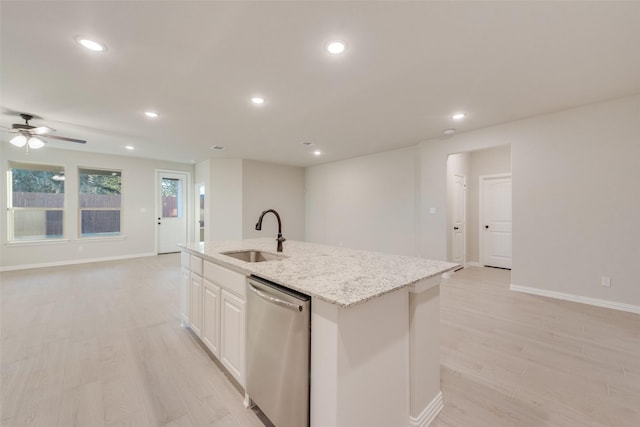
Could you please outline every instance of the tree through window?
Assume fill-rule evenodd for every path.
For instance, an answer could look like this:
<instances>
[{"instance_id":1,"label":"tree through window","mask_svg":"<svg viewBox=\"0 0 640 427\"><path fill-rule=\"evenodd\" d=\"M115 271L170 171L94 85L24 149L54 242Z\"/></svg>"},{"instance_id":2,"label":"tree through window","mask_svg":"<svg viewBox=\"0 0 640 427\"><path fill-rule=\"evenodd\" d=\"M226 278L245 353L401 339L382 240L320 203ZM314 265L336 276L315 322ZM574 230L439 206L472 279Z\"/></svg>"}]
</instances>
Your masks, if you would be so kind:
<instances>
[{"instance_id":1,"label":"tree through window","mask_svg":"<svg viewBox=\"0 0 640 427\"><path fill-rule=\"evenodd\" d=\"M119 235L121 231L121 200L122 180L121 171L90 169L79 169L79 183L80 231L81 237L94 237Z\"/></svg>"},{"instance_id":2,"label":"tree through window","mask_svg":"<svg viewBox=\"0 0 640 427\"><path fill-rule=\"evenodd\" d=\"M65 181L64 168L60 166L15 163L11 162L9 173L10 190L9 195L9 241L57 239L63 238L64 197L64 185Z\"/></svg>"}]
</instances>

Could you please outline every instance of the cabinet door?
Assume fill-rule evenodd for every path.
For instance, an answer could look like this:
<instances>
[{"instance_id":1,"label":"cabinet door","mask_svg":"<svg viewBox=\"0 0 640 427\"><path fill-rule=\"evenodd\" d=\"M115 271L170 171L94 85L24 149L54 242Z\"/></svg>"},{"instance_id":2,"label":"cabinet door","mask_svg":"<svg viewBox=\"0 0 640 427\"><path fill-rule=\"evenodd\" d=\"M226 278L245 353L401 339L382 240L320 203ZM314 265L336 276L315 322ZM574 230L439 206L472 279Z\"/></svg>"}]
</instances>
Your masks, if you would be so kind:
<instances>
[{"instance_id":1,"label":"cabinet door","mask_svg":"<svg viewBox=\"0 0 640 427\"><path fill-rule=\"evenodd\" d=\"M205 279L203 279L203 311L202 333L201 337L204 343L215 356L219 358L220 315L220 302L221 288Z\"/></svg>"},{"instance_id":2,"label":"cabinet door","mask_svg":"<svg viewBox=\"0 0 640 427\"><path fill-rule=\"evenodd\" d=\"M186 327L190 326L189 319L190 291L190 271L184 267L180 270L182 275L180 285L180 312L182 325Z\"/></svg>"},{"instance_id":3,"label":"cabinet door","mask_svg":"<svg viewBox=\"0 0 640 427\"><path fill-rule=\"evenodd\" d=\"M201 336L202 308L202 278L194 273L191 273L190 300L189 315L190 325L192 330L197 336Z\"/></svg>"},{"instance_id":4,"label":"cabinet door","mask_svg":"<svg viewBox=\"0 0 640 427\"><path fill-rule=\"evenodd\" d=\"M244 388L245 382L244 376L245 372L245 308L246 302L238 297L228 292L223 289L221 293L221 326L220 349L220 359L223 364Z\"/></svg>"}]
</instances>

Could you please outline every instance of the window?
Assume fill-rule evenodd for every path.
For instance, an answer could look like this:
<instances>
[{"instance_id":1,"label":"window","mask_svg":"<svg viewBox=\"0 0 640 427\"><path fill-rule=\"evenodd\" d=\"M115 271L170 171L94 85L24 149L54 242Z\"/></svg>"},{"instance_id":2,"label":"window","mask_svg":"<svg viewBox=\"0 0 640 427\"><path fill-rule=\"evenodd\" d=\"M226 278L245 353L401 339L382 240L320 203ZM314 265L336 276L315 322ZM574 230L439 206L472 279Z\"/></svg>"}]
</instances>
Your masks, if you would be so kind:
<instances>
[{"instance_id":1,"label":"window","mask_svg":"<svg viewBox=\"0 0 640 427\"><path fill-rule=\"evenodd\" d=\"M121 229L121 171L86 169L80 168L79 173L79 182L80 186L79 197L80 219L80 237L91 237L114 236L120 235Z\"/></svg>"},{"instance_id":2,"label":"window","mask_svg":"<svg viewBox=\"0 0 640 427\"><path fill-rule=\"evenodd\" d=\"M182 218L182 203L178 201L182 200L182 182L180 179L163 177L161 186L162 200L162 218Z\"/></svg>"},{"instance_id":3,"label":"window","mask_svg":"<svg viewBox=\"0 0 640 427\"><path fill-rule=\"evenodd\" d=\"M8 201L9 241L57 239L63 238L64 190L64 167L58 166L14 163L11 161L8 180L10 184Z\"/></svg>"}]
</instances>

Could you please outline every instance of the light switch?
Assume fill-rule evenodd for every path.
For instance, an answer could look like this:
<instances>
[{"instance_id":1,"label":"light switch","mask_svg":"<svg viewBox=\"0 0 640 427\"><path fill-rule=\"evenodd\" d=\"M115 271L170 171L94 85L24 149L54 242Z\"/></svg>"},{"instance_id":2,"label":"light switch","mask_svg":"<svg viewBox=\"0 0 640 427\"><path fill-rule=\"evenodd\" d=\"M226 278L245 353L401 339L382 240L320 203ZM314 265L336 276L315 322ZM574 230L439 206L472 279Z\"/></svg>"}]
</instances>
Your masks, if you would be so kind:
<instances>
[{"instance_id":1,"label":"light switch","mask_svg":"<svg viewBox=\"0 0 640 427\"><path fill-rule=\"evenodd\" d=\"M436 214L436 209L435 207L431 207L430 209L429 207L429 214Z\"/></svg>"}]
</instances>

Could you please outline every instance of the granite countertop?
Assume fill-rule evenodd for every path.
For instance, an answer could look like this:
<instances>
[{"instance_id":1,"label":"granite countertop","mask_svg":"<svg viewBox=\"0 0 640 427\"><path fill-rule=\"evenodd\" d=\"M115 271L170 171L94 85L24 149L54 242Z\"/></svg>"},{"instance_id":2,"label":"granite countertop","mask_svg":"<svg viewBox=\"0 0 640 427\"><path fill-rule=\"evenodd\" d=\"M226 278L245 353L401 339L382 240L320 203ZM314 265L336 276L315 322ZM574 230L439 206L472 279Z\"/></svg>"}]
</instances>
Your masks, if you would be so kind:
<instances>
[{"instance_id":1,"label":"granite countertop","mask_svg":"<svg viewBox=\"0 0 640 427\"><path fill-rule=\"evenodd\" d=\"M344 307L349 307L400 288L411 285L423 279L434 277L458 268L458 264L412 257L386 254L289 240L284 242L282 255L287 256L284 259L253 263L246 262L221 254L221 252L244 250L256 250L276 254L276 242L274 238L255 239L194 243L180 246L186 251L202 257L207 260L245 275L255 275L319 299Z\"/></svg>"}]
</instances>

